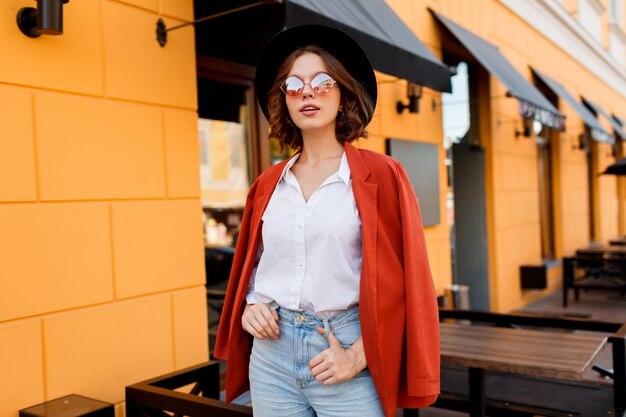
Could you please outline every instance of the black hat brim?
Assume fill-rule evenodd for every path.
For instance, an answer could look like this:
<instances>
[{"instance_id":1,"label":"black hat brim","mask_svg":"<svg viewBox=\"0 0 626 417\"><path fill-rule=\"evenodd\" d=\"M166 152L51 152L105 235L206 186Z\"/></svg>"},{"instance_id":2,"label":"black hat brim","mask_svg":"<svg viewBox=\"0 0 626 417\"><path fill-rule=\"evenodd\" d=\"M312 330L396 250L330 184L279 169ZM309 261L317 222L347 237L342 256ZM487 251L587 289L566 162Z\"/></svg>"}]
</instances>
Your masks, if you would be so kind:
<instances>
[{"instance_id":1,"label":"black hat brim","mask_svg":"<svg viewBox=\"0 0 626 417\"><path fill-rule=\"evenodd\" d=\"M262 52L256 68L255 83L258 101L264 114L268 119L267 96L269 91L275 81L278 70L287 57L296 49L310 45L316 45L324 49L340 61L348 71L364 88L375 108L377 97L377 86L375 74L367 55L356 41L344 32L338 29L321 25L302 25L287 29L277 34L267 43Z\"/></svg>"}]
</instances>

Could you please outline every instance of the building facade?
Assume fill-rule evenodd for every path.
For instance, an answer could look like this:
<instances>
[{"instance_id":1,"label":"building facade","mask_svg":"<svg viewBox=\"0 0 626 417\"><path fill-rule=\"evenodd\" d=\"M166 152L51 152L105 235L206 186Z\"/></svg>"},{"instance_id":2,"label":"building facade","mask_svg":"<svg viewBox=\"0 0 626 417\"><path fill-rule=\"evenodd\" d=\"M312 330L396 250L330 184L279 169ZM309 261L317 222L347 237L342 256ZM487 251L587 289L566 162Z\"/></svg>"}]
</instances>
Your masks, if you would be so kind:
<instances>
[{"instance_id":1,"label":"building facade","mask_svg":"<svg viewBox=\"0 0 626 417\"><path fill-rule=\"evenodd\" d=\"M206 289L214 278L205 268L203 252L206 242L228 245L247 187L261 171L285 156L267 139L267 124L256 105L253 85L254 65L264 38L243 23L245 16L274 13L269 5L168 32L166 45L160 46L155 37L156 20L162 18L168 28L233 7L228 1L158 0L73 0L63 6L64 34L27 38L14 23L19 8L34 6L30 0L5 0L0 7L0 202L0 387L0 417L17 417L17 410L73 392L116 404L116 415L123 416L124 386L209 359ZM386 4L444 66L455 67L452 95L427 87L420 89L419 112L398 111L398 102L408 103L407 78L378 70L379 99L368 137L357 146L384 153L391 152L389 138L430 146L437 164L427 174L436 179L434 192L420 198L423 206L437 198L426 231L430 263L439 296L451 283L469 284L471 308L512 311L560 287L560 258L590 244L626 234L625 180L599 173L624 154L619 121L626 119L626 7L623 0L386 0ZM518 75L549 102L554 117L564 116L564 126L541 119L541 112L527 113L526 102L481 53L490 47L472 50L443 21L449 20L497 49ZM521 288L520 266L547 265L547 282L544 289ZM557 82L591 114L589 103L599 105L610 118L596 112L590 122L541 76ZM280 19L266 21L267 36L280 29ZM229 27L234 34L219 36Z\"/></svg>"}]
</instances>

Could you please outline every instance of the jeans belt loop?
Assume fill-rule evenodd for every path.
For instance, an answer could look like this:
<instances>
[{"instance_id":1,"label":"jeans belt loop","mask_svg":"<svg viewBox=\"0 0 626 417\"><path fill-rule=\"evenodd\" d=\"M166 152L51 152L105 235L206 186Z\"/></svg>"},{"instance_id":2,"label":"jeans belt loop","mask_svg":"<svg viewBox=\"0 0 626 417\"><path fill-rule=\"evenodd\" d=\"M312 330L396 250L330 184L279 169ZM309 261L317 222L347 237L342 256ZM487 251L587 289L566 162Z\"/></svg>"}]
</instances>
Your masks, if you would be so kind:
<instances>
[{"instance_id":1,"label":"jeans belt loop","mask_svg":"<svg viewBox=\"0 0 626 417\"><path fill-rule=\"evenodd\" d=\"M329 321L326 317L325 319L322 319L322 320L324 327L324 332L323 337L327 339L329 335L330 331Z\"/></svg>"}]
</instances>

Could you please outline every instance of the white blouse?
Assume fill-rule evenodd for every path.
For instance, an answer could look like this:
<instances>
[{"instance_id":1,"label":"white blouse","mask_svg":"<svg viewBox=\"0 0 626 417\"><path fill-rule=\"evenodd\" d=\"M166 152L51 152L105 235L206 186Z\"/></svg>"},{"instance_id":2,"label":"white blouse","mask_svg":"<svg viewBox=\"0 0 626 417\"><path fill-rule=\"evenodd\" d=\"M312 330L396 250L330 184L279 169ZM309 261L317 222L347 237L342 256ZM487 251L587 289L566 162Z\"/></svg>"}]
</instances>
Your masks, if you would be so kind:
<instances>
[{"instance_id":1,"label":"white blouse","mask_svg":"<svg viewBox=\"0 0 626 417\"><path fill-rule=\"evenodd\" d=\"M262 238L257 259L258 263L251 276L247 298L248 303L276 301L283 308L308 311L320 315L329 315L358 304L362 253L361 234L361 223L353 195L350 169L344 152L338 171L325 180L306 202L299 184L291 169L298 158L299 153L289 160L283 171L262 218Z\"/></svg>"}]
</instances>

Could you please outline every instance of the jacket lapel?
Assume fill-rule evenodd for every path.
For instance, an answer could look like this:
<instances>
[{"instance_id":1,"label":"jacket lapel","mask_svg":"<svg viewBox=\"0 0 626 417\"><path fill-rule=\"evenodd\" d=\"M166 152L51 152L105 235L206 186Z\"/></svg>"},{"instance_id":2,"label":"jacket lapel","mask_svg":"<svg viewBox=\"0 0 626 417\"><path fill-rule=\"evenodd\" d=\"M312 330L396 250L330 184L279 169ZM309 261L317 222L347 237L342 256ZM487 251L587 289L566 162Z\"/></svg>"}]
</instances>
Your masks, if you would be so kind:
<instances>
[{"instance_id":1,"label":"jacket lapel","mask_svg":"<svg viewBox=\"0 0 626 417\"><path fill-rule=\"evenodd\" d=\"M377 221L378 217L377 208L378 185L367 181L370 175L370 172L358 149L349 143L345 143L344 147L350 168L352 179L352 183L355 200L361 218L362 230L362 239L363 263L361 275L361 294L367 294L370 306L377 306L377 300ZM368 308L368 313L372 315L373 323L377 323L377 313L376 308Z\"/></svg>"},{"instance_id":2,"label":"jacket lapel","mask_svg":"<svg viewBox=\"0 0 626 417\"><path fill-rule=\"evenodd\" d=\"M261 224L261 219L268 205L270 198L273 193L284 168L288 161L288 159L271 168L266 173L260 180L258 195L254 197L253 208L253 212L251 222L251 234L250 236L253 242L256 242L259 235L259 228ZM256 251L254 255L256 257Z\"/></svg>"},{"instance_id":3,"label":"jacket lapel","mask_svg":"<svg viewBox=\"0 0 626 417\"><path fill-rule=\"evenodd\" d=\"M256 258L259 245L261 238L261 231L262 217L265 211L285 165L287 161L281 163L272 167L263 174L259 179L258 190L254 197L252 214L250 228L250 233L248 237L249 244L246 251L246 255L242 269L242 285L239 286L235 303L235 311L239 311L244 302L248 287L250 277Z\"/></svg>"}]
</instances>

